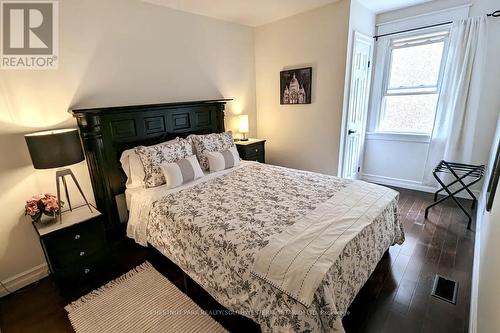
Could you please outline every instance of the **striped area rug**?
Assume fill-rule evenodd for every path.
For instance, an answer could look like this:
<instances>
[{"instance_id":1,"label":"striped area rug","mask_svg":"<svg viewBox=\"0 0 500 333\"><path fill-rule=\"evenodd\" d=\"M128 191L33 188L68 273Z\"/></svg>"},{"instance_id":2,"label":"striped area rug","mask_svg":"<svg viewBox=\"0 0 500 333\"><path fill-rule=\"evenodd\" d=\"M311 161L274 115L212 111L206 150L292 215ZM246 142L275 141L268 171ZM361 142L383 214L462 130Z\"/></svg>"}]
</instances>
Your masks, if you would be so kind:
<instances>
[{"instance_id":1,"label":"striped area rug","mask_svg":"<svg viewBox=\"0 0 500 333\"><path fill-rule=\"evenodd\" d=\"M93 333L98 332L102 333L155 332L227 332L219 323L214 320L200 308L187 296L179 290L167 279L154 269L148 261L131 271L86 295L65 307L73 327L77 333Z\"/></svg>"}]
</instances>

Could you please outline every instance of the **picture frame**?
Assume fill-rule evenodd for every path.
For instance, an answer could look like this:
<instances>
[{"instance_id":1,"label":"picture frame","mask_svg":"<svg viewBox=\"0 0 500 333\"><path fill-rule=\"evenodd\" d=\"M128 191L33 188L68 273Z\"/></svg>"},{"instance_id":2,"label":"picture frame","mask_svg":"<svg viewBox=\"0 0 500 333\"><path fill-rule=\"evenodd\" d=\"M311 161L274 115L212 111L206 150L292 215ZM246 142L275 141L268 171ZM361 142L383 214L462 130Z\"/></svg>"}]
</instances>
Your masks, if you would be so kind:
<instances>
[{"instance_id":1,"label":"picture frame","mask_svg":"<svg viewBox=\"0 0 500 333\"><path fill-rule=\"evenodd\" d=\"M296 69L284 70L280 72L280 105L306 104L311 104L312 67L305 67Z\"/></svg>"},{"instance_id":2,"label":"picture frame","mask_svg":"<svg viewBox=\"0 0 500 333\"><path fill-rule=\"evenodd\" d=\"M500 175L500 142L498 142L497 147L495 159L493 163L492 169L490 172L486 196L487 196L486 211L490 212L495 198L495 195L499 181Z\"/></svg>"}]
</instances>

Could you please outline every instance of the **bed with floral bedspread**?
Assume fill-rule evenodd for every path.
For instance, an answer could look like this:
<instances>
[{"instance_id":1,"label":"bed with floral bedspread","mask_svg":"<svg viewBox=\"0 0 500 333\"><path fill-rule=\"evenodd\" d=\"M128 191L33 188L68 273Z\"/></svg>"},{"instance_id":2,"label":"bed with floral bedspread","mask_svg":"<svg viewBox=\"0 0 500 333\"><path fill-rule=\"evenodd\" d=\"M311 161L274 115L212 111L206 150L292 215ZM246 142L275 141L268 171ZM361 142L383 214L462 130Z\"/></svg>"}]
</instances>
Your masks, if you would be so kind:
<instances>
[{"instance_id":1,"label":"bed with floral bedspread","mask_svg":"<svg viewBox=\"0 0 500 333\"><path fill-rule=\"evenodd\" d=\"M325 275L315 292L310 306L304 305L251 272L256 256L271 240L329 199L342 193L353 181L315 173L256 163L243 163L241 166L183 187L149 199L149 204L133 205L142 200L132 200L131 211L147 208L147 212L134 215L143 217L133 224L142 224L147 242L174 262L221 304L227 308L250 318L259 324L263 332L322 332L343 331L341 320L357 293L365 283L386 250L393 244L400 244L405 240L398 214L397 193L378 216L347 243Z\"/></svg>"}]
</instances>

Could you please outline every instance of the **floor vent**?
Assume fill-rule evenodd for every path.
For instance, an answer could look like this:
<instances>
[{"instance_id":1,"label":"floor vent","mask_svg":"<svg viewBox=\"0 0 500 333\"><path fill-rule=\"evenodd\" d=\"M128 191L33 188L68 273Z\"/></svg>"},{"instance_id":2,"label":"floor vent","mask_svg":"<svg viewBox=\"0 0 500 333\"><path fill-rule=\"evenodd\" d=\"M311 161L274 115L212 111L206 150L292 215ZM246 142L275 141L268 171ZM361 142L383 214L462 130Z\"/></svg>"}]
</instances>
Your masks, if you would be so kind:
<instances>
[{"instance_id":1,"label":"floor vent","mask_svg":"<svg viewBox=\"0 0 500 333\"><path fill-rule=\"evenodd\" d=\"M437 274L435 277L431 295L435 297L450 303L456 304L457 293L458 289L458 283L455 281L447 279Z\"/></svg>"}]
</instances>

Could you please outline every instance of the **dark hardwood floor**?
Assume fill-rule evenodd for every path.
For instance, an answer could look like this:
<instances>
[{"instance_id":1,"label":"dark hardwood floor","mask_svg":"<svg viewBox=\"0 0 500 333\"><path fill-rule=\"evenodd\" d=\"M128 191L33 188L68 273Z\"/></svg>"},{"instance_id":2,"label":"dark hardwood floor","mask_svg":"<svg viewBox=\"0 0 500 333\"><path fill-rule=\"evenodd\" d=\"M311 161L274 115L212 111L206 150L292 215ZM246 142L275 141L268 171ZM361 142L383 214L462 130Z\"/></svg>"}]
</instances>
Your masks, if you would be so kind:
<instances>
[{"instance_id":1,"label":"dark hardwood floor","mask_svg":"<svg viewBox=\"0 0 500 333\"><path fill-rule=\"evenodd\" d=\"M401 246L393 246L379 263L375 271L349 308L349 312L343 321L346 332L464 332L468 331L471 281L474 241L474 231L466 230L466 216L450 201L436 207L430 211L428 220L423 219L424 209L432 200L432 194L400 189L400 209L406 237L405 243ZM0 328L2 333L19 332L73 332L63 305L89 290L76 290L74 295L61 295L49 277L0 299ZM186 283L175 265L170 264L158 255L135 245L131 242L127 242L115 251L112 268L102 278L103 283L120 275L147 259L151 261L160 272L165 273L182 291ZM435 273L459 282L456 306L441 300L430 295ZM188 295L206 310L221 309L204 291L193 282L188 280ZM258 327L248 319L243 325L239 319L232 316L215 317L230 331L255 331ZM470 201L465 204L470 207ZM473 222L472 230L476 227Z\"/></svg>"},{"instance_id":2,"label":"dark hardwood floor","mask_svg":"<svg viewBox=\"0 0 500 333\"><path fill-rule=\"evenodd\" d=\"M466 229L467 219L450 199L430 210L428 220L424 218L424 209L432 200L432 194L401 189L397 189L400 193L400 212L404 227L406 240L402 246L391 246L388 255L383 258L370 278L351 305L348 314L343 321L347 332L468 332L470 297L474 247L474 236L475 220L472 225L472 231ZM456 305L441 300L430 295L436 273L458 282L458 293ZM463 200L465 207L470 207L471 201Z\"/></svg>"}]
</instances>

